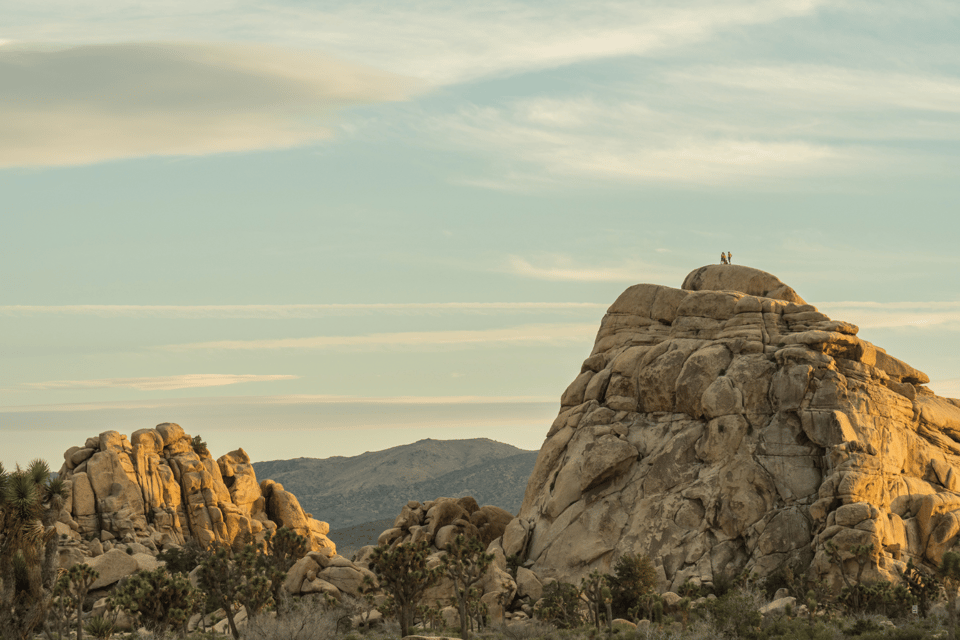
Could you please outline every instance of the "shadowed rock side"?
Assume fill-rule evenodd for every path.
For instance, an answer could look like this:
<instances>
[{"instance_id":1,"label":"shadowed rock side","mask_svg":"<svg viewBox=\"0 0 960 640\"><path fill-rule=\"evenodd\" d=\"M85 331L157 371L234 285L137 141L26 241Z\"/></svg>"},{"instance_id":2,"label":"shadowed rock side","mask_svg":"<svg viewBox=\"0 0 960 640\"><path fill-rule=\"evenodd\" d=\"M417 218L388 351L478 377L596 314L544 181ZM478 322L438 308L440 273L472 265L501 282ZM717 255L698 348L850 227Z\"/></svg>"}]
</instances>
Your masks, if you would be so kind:
<instances>
[{"instance_id":1,"label":"shadowed rock side","mask_svg":"<svg viewBox=\"0 0 960 640\"><path fill-rule=\"evenodd\" d=\"M519 515L507 527L501 542L505 555L519 554L539 577L575 581L594 568L609 572L617 558L628 551L648 554L654 561L666 588L676 589L687 580L709 584L720 574L734 575L744 569L766 576L783 565L835 581L839 576L824 547L832 539L841 550L872 542L875 552L864 579L894 578L910 558L928 565L937 563L960 531L960 401L939 398L923 386L929 377L856 336L857 326L828 318L811 305L731 290L734 286L802 300L772 275L742 266L718 266L700 268L685 279L684 290L646 284L629 287L603 317L593 351L561 398L561 409L542 446ZM857 563L846 553L851 575Z\"/></svg>"},{"instance_id":2,"label":"shadowed rock side","mask_svg":"<svg viewBox=\"0 0 960 640\"><path fill-rule=\"evenodd\" d=\"M303 511L294 495L272 480L258 483L249 457L242 448L214 460L206 450L195 452L191 439L178 424L164 423L153 429L143 429L133 433L130 439L113 430L88 439L83 447L72 447L64 453L65 462L60 472L70 487L71 494L62 511L58 528L68 539L61 553L96 557L117 543L132 544L152 554L169 545L181 545L190 537L205 545L213 543L236 545L262 541L266 533L281 526L287 526L306 538L312 549L335 551L335 546L326 536L330 528ZM68 566L72 560L62 557L61 565Z\"/></svg>"}]
</instances>

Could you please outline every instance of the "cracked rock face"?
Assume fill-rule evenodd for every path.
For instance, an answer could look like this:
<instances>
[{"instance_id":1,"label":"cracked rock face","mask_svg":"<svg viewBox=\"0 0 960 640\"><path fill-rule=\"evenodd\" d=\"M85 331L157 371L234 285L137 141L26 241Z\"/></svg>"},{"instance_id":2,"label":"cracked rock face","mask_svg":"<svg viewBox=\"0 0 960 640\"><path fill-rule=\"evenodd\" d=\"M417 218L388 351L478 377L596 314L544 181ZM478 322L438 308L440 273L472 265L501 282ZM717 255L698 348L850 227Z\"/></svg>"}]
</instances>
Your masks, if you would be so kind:
<instances>
[{"instance_id":1,"label":"cracked rock face","mask_svg":"<svg viewBox=\"0 0 960 640\"><path fill-rule=\"evenodd\" d=\"M787 564L794 572L839 581L839 573L824 545L833 539L853 573L857 563L843 550L872 542L874 550L865 578L894 579L909 559L934 566L960 534L960 401L937 397L924 386L929 377L858 337L855 325L828 318L773 275L738 265L714 265L695 270L680 289L647 284L631 286L614 302L603 319L592 352L562 398L560 413L549 431L528 484L520 516L507 527L502 543L506 553L518 553L538 576L576 582L593 568L609 572L619 555L630 552L648 554L657 566L665 589L675 589L688 580L710 585L722 572L732 576L745 569L765 576Z\"/></svg>"}]
</instances>

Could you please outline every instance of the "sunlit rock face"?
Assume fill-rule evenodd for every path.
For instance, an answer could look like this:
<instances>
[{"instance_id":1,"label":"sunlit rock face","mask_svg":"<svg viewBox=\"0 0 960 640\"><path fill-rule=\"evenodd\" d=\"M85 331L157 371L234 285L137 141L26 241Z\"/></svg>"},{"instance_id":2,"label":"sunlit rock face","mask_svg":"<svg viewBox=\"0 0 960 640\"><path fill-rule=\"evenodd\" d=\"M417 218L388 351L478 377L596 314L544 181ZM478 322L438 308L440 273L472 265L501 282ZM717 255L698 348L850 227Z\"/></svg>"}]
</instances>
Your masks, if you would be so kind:
<instances>
[{"instance_id":1,"label":"sunlit rock face","mask_svg":"<svg viewBox=\"0 0 960 640\"><path fill-rule=\"evenodd\" d=\"M279 484L268 480L258 484L249 456L242 448L214 460L207 450L195 450L191 437L177 424L165 423L154 428L135 431L130 438L115 431L108 431L87 440L83 447L73 447L64 454L65 462L60 472L72 490L61 516L65 535L81 545L87 555L96 556L115 544L139 545L152 554L170 544L182 545L191 538L204 545L221 544L236 546L263 541L267 533L283 526L291 528L308 540L312 550L335 550L335 545L326 536L330 526L304 513L296 499Z\"/></svg>"},{"instance_id":2,"label":"sunlit rock face","mask_svg":"<svg viewBox=\"0 0 960 640\"><path fill-rule=\"evenodd\" d=\"M745 569L765 576L787 565L795 573L836 581L840 576L824 545L833 540L854 574L857 567L848 550L863 543L874 547L865 577L895 579L908 560L935 565L960 531L960 401L937 397L924 386L929 377L859 337L856 325L828 318L772 274L733 264L699 268L687 277L682 289L646 284L631 286L618 297L602 320L593 351L561 398L561 409L542 446L519 517L507 526L502 542L505 555L519 554L539 576L576 582L591 569L610 571L618 556L631 551L651 556L666 588L676 589L687 580L711 585L720 574L735 575Z\"/></svg>"}]
</instances>

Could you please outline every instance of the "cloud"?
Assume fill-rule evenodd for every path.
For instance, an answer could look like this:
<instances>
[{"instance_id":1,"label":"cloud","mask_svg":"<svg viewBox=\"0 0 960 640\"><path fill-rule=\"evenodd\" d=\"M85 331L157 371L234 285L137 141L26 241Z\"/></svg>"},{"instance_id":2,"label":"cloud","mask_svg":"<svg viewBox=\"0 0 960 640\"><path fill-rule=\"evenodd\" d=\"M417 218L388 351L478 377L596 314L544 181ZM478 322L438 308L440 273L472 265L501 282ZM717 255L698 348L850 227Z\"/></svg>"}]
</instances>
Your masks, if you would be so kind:
<instances>
[{"instance_id":1,"label":"cloud","mask_svg":"<svg viewBox=\"0 0 960 640\"><path fill-rule=\"evenodd\" d=\"M668 77L677 84L692 84L703 90L711 85L724 88L763 94L765 99L778 108L801 109L805 111L872 111L899 109L953 113L960 112L960 79L955 77L912 74L822 65L796 64L785 64L780 66L704 66L668 72Z\"/></svg>"},{"instance_id":2,"label":"cloud","mask_svg":"<svg viewBox=\"0 0 960 640\"><path fill-rule=\"evenodd\" d=\"M65 403L38 405L0 405L0 413L23 413L91 411L169 408L188 407L211 407L315 405L394 405L427 406L493 405L510 404L522 405L556 403L557 398L545 396L385 396L381 397L359 396L321 395L298 395L205 397L201 398L160 398L152 400L136 400L84 403Z\"/></svg>"},{"instance_id":3,"label":"cloud","mask_svg":"<svg viewBox=\"0 0 960 640\"><path fill-rule=\"evenodd\" d=\"M465 107L454 114L435 117L427 126L437 140L478 151L497 159L498 172L510 178L502 187L544 186L545 179L555 184L566 184L571 177L593 181L721 184L758 178L805 174L838 173L853 162L867 163L861 151L783 135L782 130L753 131L755 124L745 130L725 123L722 115L705 116L688 104L655 106L646 103L654 99L637 94L623 98L598 100L589 96L523 99L501 107ZM486 186L483 179L473 178L475 185Z\"/></svg>"},{"instance_id":4,"label":"cloud","mask_svg":"<svg viewBox=\"0 0 960 640\"><path fill-rule=\"evenodd\" d=\"M561 256L554 256L549 259L550 266L538 266L519 256L509 256L507 267L508 272L520 276L544 280L576 282L623 282L627 283L677 281L683 278L685 274L678 270L654 266L638 261L605 267L576 265L571 259Z\"/></svg>"},{"instance_id":5,"label":"cloud","mask_svg":"<svg viewBox=\"0 0 960 640\"><path fill-rule=\"evenodd\" d=\"M163 391L188 388L223 386L241 383L299 379L294 375L192 374L185 375L131 378L116 378L85 380L63 380L20 384L15 390L50 390L116 388L130 388L145 391Z\"/></svg>"},{"instance_id":6,"label":"cloud","mask_svg":"<svg viewBox=\"0 0 960 640\"><path fill-rule=\"evenodd\" d=\"M196 155L289 147L312 143L329 137L335 111L352 105L405 99L420 86L417 81L318 54L271 47L234 44L155 44L89 45L57 50L42 50L10 46L0 47L0 101L4 106L0 127L0 168L85 164L114 159L156 155Z\"/></svg>"},{"instance_id":7,"label":"cloud","mask_svg":"<svg viewBox=\"0 0 960 640\"><path fill-rule=\"evenodd\" d=\"M241 319L268 319L315 318L338 315L351 315L375 313L400 314L463 313L491 314L501 312L562 312L593 311L603 309L610 305L602 303L578 302L449 302L443 303L281 304L277 305L50 305L46 306L26 305L12 305L0 306L0 316L25 317L52 315L72 315L111 318Z\"/></svg>"},{"instance_id":8,"label":"cloud","mask_svg":"<svg viewBox=\"0 0 960 640\"><path fill-rule=\"evenodd\" d=\"M842 302L821 303L818 307L832 318L852 322L862 329L891 328L914 328L918 329L933 328L955 330L960 330L960 302L943 301L935 302L893 302L848 301Z\"/></svg>"},{"instance_id":9,"label":"cloud","mask_svg":"<svg viewBox=\"0 0 960 640\"><path fill-rule=\"evenodd\" d=\"M533 324L497 329L380 333L352 336L318 336L314 337L252 340L233 340L167 345L157 348L172 351L201 350L264 350L287 349L322 349L445 348L467 348L496 345L533 346L585 342L593 339L597 329L595 324Z\"/></svg>"},{"instance_id":10,"label":"cloud","mask_svg":"<svg viewBox=\"0 0 960 640\"><path fill-rule=\"evenodd\" d=\"M447 2L432 0L388 4L374 0L345 3L301 4L223 0L203 3L77 0L46 0L43 11L37 11L33 0L9 0L6 15L0 10L0 23L5 26L4 36L22 41L69 42L115 42L135 33L141 38L155 40L179 39L253 41L305 48L322 48L353 60L439 85L561 66L595 59L647 54L703 41L721 31L813 14L826 3L821 0L736 0L719 3L697 0L671 3L667 6L618 0L599 0L588 5L568 0L544 4L492 0L482 3Z\"/></svg>"}]
</instances>

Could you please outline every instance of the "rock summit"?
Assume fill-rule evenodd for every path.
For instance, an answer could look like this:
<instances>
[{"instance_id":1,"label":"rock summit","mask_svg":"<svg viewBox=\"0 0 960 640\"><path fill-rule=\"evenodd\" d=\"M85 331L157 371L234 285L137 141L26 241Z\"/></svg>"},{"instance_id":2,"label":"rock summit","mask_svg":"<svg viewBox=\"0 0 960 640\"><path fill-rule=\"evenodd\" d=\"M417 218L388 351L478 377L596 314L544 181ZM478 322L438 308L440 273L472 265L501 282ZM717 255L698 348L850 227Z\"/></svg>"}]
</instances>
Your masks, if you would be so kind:
<instances>
[{"instance_id":1,"label":"rock summit","mask_svg":"<svg viewBox=\"0 0 960 640\"><path fill-rule=\"evenodd\" d=\"M692 271L680 289L643 283L626 289L604 315L592 352L561 398L561 409L543 443L518 517L508 524L501 542L505 555L518 555L538 576L576 582L591 569L609 572L617 558L624 553L645 553L654 561L665 589L678 589L685 581L707 584L745 570L766 576L788 566L793 573L837 581L839 574L826 545L833 541L852 575L857 569L850 550L859 545L873 545L865 579L896 579L908 561L935 566L960 533L960 401L938 397L926 387L928 376L858 336L857 325L827 317L773 275L741 265L712 265Z\"/></svg>"}]
</instances>

